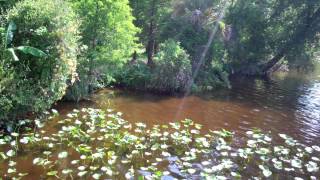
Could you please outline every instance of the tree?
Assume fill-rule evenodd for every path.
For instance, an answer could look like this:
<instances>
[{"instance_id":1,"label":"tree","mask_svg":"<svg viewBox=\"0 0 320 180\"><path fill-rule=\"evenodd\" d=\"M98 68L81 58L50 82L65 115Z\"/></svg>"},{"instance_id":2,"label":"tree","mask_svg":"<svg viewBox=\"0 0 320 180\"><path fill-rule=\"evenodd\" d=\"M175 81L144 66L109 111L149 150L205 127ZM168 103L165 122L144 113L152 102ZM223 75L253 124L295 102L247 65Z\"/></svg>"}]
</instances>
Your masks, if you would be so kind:
<instances>
[{"instance_id":1,"label":"tree","mask_svg":"<svg viewBox=\"0 0 320 180\"><path fill-rule=\"evenodd\" d=\"M137 26L141 28L142 30L140 37L141 42L146 46L147 60L148 58L147 64L150 66L154 65L153 58L158 48L159 41L159 37L162 28L165 24L167 19L170 15L172 11L172 0L131 0L130 3L133 8L134 16L138 18L135 22Z\"/></svg>"},{"instance_id":2,"label":"tree","mask_svg":"<svg viewBox=\"0 0 320 180\"><path fill-rule=\"evenodd\" d=\"M74 81L76 70L77 53L79 36L78 31L79 26L78 18L68 3L62 0L54 0L50 1L42 0L25 0L17 3L8 13L6 20L7 33L3 33L1 40L1 45L0 62L1 66L11 72L11 83L6 83L1 93L2 97L6 98L10 104L10 108L1 109L1 119L6 118L11 118L14 120L16 116L23 115L28 112L38 112L48 108L54 103L59 100L64 96L67 86Z\"/></svg>"},{"instance_id":3,"label":"tree","mask_svg":"<svg viewBox=\"0 0 320 180\"><path fill-rule=\"evenodd\" d=\"M75 100L77 101L88 95L99 85L99 80L104 76L118 68L130 60L130 56L141 46L137 42L138 39L136 35L139 31L139 30L133 23L134 18L131 11L128 0L117 0L113 1L107 0L71 0L72 3L75 10L80 16L82 23L80 29L82 37L81 41L86 50L78 57L80 65L78 69L79 79L74 86L70 87L67 95L67 99Z\"/></svg>"},{"instance_id":4,"label":"tree","mask_svg":"<svg viewBox=\"0 0 320 180\"><path fill-rule=\"evenodd\" d=\"M230 64L236 73L253 75L262 74L267 74L269 70L283 59L290 56L292 53L301 55L307 52L319 39L317 35L319 31L319 10L320 2L304 0L300 1L283 1L267 0L263 1L255 0L238 0L231 7L226 19L227 23L232 25L232 36L231 40L228 44L228 52L230 60ZM288 62L291 60L287 58Z\"/></svg>"},{"instance_id":5,"label":"tree","mask_svg":"<svg viewBox=\"0 0 320 180\"><path fill-rule=\"evenodd\" d=\"M1 12L0 14L2 14L6 13L6 11L13 7L15 3L16 3L21 0L0 0L0 12Z\"/></svg>"},{"instance_id":6,"label":"tree","mask_svg":"<svg viewBox=\"0 0 320 180\"><path fill-rule=\"evenodd\" d=\"M88 51L91 56L99 56L98 58L102 60L113 61L119 61L126 62L131 55L138 46L137 42L136 33L140 30L134 26L133 22L134 18L131 13L131 8L130 8L128 0L118 0L114 1L104 0L73 0L74 7L76 11L80 15L82 22L81 28L82 38L82 43L88 46Z\"/></svg>"}]
</instances>

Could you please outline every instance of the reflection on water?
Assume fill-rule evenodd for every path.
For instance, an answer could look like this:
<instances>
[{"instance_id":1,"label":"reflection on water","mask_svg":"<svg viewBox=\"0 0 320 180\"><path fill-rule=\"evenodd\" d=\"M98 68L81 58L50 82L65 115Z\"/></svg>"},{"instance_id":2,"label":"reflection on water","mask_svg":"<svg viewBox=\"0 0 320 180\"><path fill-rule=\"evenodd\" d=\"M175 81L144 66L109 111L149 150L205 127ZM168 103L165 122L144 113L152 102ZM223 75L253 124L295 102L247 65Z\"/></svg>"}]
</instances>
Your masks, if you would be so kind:
<instances>
[{"instance_id":1,"label":"reflection on water","mask_svg":"<svg viewBox=\"0 0 320 180\"><path fill-rule=\"evenodd\" d=\"M292 72L288 74L279 74L274 76L270 79L259 79L237 78L232 81L232 90L220 90L212 93L208 93L197 96L182 97L162 96L153 95L148 93L141 93L106 89L101 91L92 97L93 103L82 102L78 107L83 107L113 108L124 113L125 118L129 121L134 122L142 121L149 125L166 123L187 118L192 119L197 122L203 124L205 129L216 129L225 128L241 134L247 130L256 127L276 133L284 132L305 143L320 144L320 72L315 71L310 73ZM77 106L64 103L57 108L66 112Z\"/></svg>"},{"instance_id":2,"label":"reflection on water","mask_svg":"<svg viewBox=\"0 0 320 180\"><path fill-rule=\"evenodd\" d=\"M315 139L319 137L320 127L320 83L316 83L309 87L305 87L305 94L301 95L298 100L298 107L295 114L296 116L297 121L301 126L300 132L310 135L309 140Z\"/></svg>"}]
</instances>

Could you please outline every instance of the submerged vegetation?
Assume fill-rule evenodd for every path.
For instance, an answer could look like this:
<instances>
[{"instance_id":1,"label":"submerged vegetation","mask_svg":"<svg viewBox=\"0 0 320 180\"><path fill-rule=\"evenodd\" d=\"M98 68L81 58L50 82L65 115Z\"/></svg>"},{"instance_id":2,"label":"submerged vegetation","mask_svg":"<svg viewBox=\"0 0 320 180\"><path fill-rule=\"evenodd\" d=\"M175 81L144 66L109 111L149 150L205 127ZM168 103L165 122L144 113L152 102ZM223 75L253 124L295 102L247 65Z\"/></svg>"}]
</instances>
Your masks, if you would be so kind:
<instances>
[{"instance_id":1,"label":"submerged vegetation","mask_svg":"<svg viewBox=\"0 0 320 180\"><path fill-rule=\"evenodd\" d=\"M317 179L320 174L319 166L320 162L320 147L304 145L284 134L279 134L279 137L255 129L246 133L246 138L239 142L235 134L226 130L201 132L202 125L196 123L189 119L164 125L155 125L150 128L144 123L131 124L121 117L122 113L109 110L90 109L74 110L62 119L56 110L52 110L51 114L47 113L46 118L36 120L35 130L28 128L20 133L14 132L9 135L3 135L0 140L1 146L1 177L16 179L29 176L29 172L19 171L18 164L26 154L33 154L32 166L42 168L41 178L47 178L96 179L110 178L127 179L160 179L164 177L183 179L199 178L204 179L237 179L248 178L259 179L268 178ZM48 136L45 125L47 121L58 121L57 131ZM24 126L31 120L23 120L18 127Z\"/></svg>"}]
</instances>

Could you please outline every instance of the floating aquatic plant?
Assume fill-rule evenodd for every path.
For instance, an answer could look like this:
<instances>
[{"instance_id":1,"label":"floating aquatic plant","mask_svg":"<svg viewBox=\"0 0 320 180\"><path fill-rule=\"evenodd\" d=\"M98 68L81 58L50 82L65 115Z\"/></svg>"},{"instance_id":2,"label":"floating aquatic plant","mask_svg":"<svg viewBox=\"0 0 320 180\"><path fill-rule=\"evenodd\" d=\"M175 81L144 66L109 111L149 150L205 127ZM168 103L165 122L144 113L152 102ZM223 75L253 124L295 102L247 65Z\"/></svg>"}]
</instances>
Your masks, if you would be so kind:
<instances>
[{"instance_id":1,"label":"floating aquatic plant","mask_svg":"<svg viewBox=\"0 0 320 180\"><path fill-rule=\"evenodd\" d=\"M58 130L49 135L46 131L44 118L36 120L36 131L17 131L7 135L0 136L0 160L6 166L1 166L1 176L11 179L28 178L28 172L19 172L17 165L24 154L31 153L35 155L32 161L32 166L38 166L44 170L38 175L45 178L78 179L103 179L107 178L122 179L160 179L168 176L178 179L239 179L243 178L247 179L278 178L285 177L291 179L297 179L302 178L315 179L320 176L319 168L320 160L320 146L305 146L286 134L278 134L283 143L276 143L272 140L278 137L255 129L246 133L246 140L241 145L234 143L237 135L227 130L215 131L210 131L206 134L201 131L202 126L189 119L164 125L155 125L149 129L145 123L130 124L122 118L122 114L109 109L106 111L89 108L74 111L66 115L64 119L58 118ZM60 115L56 110L52 110L50 116L45 120L51 120Z\"/></svg>"}]
</instances>

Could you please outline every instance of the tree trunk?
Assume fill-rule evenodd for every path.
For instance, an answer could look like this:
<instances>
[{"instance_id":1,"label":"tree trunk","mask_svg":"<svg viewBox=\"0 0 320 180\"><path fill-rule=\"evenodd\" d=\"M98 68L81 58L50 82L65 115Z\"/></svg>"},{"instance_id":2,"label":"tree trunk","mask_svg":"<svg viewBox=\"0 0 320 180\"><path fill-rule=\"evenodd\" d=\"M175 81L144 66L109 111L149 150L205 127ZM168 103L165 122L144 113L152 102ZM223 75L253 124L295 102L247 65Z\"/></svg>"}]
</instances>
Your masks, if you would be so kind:
<instances>
[{"instance_id":1,"label":"tree trunk","mask_svg":"<svg viewBox=\"0 0 320 180\"><path fill-rule=\"evenodd\" d=\"M132 56L132 60L131 58L130 64L135 64L137 60L137 51L134 51L133 55Z\"/></svg>"},{"instance_id":2,"label":"tree trunk","mask_svg":"<svg viewBox=\"0 0 320 180\"><path fill-rule=\"evenodd\" d=\"M91 57L89 64L88 79L88 92L89 94L93 92L94 90L93 83L95 74L94 73L94 68L95 64L94 59L96 57ZM91 47L93 51L95 51L97 46L97 37L98 33L97 31L98 21L96 21L94 25L95 29L94 27L93 35L95 35L91 37L93 37L91 40ZM98 16L99 10L99 5L96 1L96 8L95 12L96 16Z\"/></svg>"},{"instance_id":3,"label":"tree trunk","mask_svg":"<svg viewBox=\"0 0 320 180\"><path fill-rule=\"evenodd\" d=\"M155 40L156 22L155 17L157 12L156 3L157 0L153 0L150 9L150 17L149 28L148 39L148 43L146 48L148 60L147 64L150 66L153 66L154 62L153 63L153 58L155 50Z\"/></svg>"}]
</instances>

